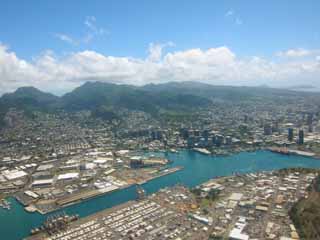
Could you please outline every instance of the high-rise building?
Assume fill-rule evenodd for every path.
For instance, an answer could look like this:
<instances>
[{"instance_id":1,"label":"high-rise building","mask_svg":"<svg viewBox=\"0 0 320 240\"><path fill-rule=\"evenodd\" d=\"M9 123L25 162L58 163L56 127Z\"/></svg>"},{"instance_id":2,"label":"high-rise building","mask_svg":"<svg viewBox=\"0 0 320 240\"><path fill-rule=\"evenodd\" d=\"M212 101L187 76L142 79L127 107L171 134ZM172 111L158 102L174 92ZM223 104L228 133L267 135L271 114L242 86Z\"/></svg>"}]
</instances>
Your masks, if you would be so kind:
<instances>
[{"instance_id":1,"label":"high-rise building","mask_svg":"<svg viewBox=\"0 0 320 240\"><path fill-rule=\"evenodd\" d=\"M212 137L212 144L215 145L216 143L216 138L217 140L216 135L215 135L213 136Z\"/></svg>"},{"instance_id":2,"label":"high-rise building","mask_svg":"<svg viewBox=\"0 0 320 240\"><path fill-rule=\"evenodd\" d=\"M151 132L151 136L152 140L162 140L163 136L162 132L159 130L155 130Z\"/></svg>"},{"instance_id":3,"label":"high-rise building","mask_svg":"<svg viewBox=\"0 0 320 240\"><path fill-rule=\"evenodd\" d=\"M271 135L272 133L272 129L271 124L265 124L264 127L264 135Z\"/></svg>"},{"instance_id":4,"label":"high-rise building","mask_svg":"<svg viewBox=\"0 0 320 240\"><path fill-rule=\"evenodd\" d=\"M202 131L202 137L205 138L206 141L208 141L209 135L209 131L210 130L206 129Z\"/></svg>"},{"instance_id":5,"label":"high-rise building","mask_svg":"<svg viewBox=\"0 0 320 240\"><path fill-rule=\"evenodd\" d=\"M194 136L199 137L200 135L200 131L198 130L194 130Z\"/></svg>"},{"instance_id":6,"label":"high-rise building","mask_svg":"<svg viewBox=\"0 0 320 240\"><path fill-rule=\"evenodd\" d=\"M301 130L299 130L298 140L298 144L302 145L303 143L304 145L304 132L301 128Z\"/></svg>"},{"instance_id":7,"label":"high-rise building","mask_svg":"<svg viewBox=\"0 0 320 240\"><path fill-rule=\"evenodd\" d=\"M187 144L188 148L190 148L194 147L194 137L190 136L189 136L187 140Z\"/></svg>"},{"instance_id":8,"label":"high-rise building","mask_svg":"<svg viewBox=\"0 0 320 240\"><path fill-rule=\"evenodd\" d=\"M244 123L247 123L248 121L248 115L245 115L244 118Z\"/></svg>"},{"instance_id":9,"label":"high-rise building","mask_svg":"<svg viewBox=\"0 0 320 240\"><path fill-rule=\"evenodd\" d=\"M224 140L224 136L220 135L216 135L216 140L215 144L218 148L219 147L223 144Z\"/></svg>"},{"instance_id":10,"label":"high-rise building","mask_svg":"<svg viewBox=\"0 0 320 240\"><path fill-rule=\"evenodd\" d=\"M180 133L183 139L186 139L184 140L188 139L189 135L189 132L187 128L182 128L181 130L180 128Z\"/></svg>"},{"instance_id":11,"label":"high-rise building","mask_svg":"<svg viewBox=\"0 0 320 240\"><path fill-rule=\"evenodd\" d=\"M226 139L226 145L232 145L232 137L231 136L227 136Z\"/></svg>"},{"instance_id":12,"label":"high-rise building","mask_svg":"<svg viewBox=\"0 0 320 240\"><path fill-rule=\"evenodd\" d=\"M277 120L272 126L272 133L274 133L278 132L278 134L280 129L279 128L279 123Z\"/></svg>"},{"instance_id":13,"label":"high-rise building","mask_svg":"<svg viewBox=\"0 0 320 240\"><path fill-rule=\"evenodd\" d=\"M312 125L313 121L313 114L311 113L309 113L307 117L307 123L308 125Z\"/></svg>"},{"instance_id":14,"label":"high-rise building","mask_svg":"<svg viewBox=\"0 0 320 240\"><path fill-rule=\"evenodd\" d=\"M202 147L207 147L208 143L207 139L203 137L199 139L199 146Z\"/></svg>"},{"instance_id":15,"label":"high-rise building","mask_svg":"<svg viewBox=\"0 0 320 240\"><path fill-rule=\"evenodd\" d=\"M293 128L289 128L288 131L288 141L292 142L294 137L294 129Z\"/></svg>"}]
</instances>

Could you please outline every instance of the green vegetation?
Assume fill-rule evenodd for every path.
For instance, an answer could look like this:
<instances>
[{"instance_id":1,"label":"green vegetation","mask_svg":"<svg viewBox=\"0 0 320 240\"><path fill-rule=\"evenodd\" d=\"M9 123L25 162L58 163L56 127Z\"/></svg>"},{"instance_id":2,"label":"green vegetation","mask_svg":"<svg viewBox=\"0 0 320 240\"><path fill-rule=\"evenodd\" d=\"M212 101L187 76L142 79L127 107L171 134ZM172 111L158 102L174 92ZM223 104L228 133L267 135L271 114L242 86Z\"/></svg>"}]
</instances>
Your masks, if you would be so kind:
<instances>
[{"instance_id":1,"label":"green vegetation","mask_svg":"<svg viewBox=\"0 0 320 240\"><path fill-rule=\"evenodd\" d=\"M320 239L320 181L320 175L315 180L311 186L308 198L302 199L293 206L290 212L290 216L294 223L301 238L307 240Z\"/></svg>"},{"instance_id":2,"label":"green vegetation","mask_svg":"<svg viewBox=\"0 0 320 240\"><path fill-rule=\"evenodd\" d=\"M100 119L111 121L111 120L119 118L117 114L115 112L111 107L104 106L100 106L98 107L92 111L92 116L98 118L102 118Z\"/></svg>"},{"instance_id":3,"label":"green vegetation","mask_svg":"<svg viewBox=\"0 0 320 240\"><path fill-rule=\"evenodd\" d=\"M303 93L269 88L248 87L213 86L207 84L191 82L174 82L156 85L152 84L140 87L97 82L88 82L61 97L58 97L51 94L42 92L32 87L28 87L20 88L13 93L3 95L0 99L0 125L5 114L11 107L31 113L34 111L51 112L64 110L68 112L85 111L91 111L93 117L97 117L109 120L115 118L117 119L119 110L142 111L150 114L155 117L163 119L166 121L193 121L197 111L210 106L214 106L215 102L224 102L226 106L230 103L245 104L263 99L264 102L281 100L283 102L291 102L296 101L297 96L307 96ZM240 130L241 134L249 134L248 129L244 128ZM307 97L314 97L311 92Z\"/></svg>"},{"instance_id":4,"label":"green vegetation","mask_svg":"<svg viewBox=\"0 0 320 240\"><path fill-rule=\"evenodd\" d=\"M207 214L208 212L207 208L211 206L213 202L214 202L218 199L220 192L220 190L212 189L207 193L205 193L200 189L202 188L193 188L191 191L196 197L198 203L204 211L204 214Z\"/></svg>"},{"instance_id":5,"label":"green vegetation","mask_svg":"<svg viewBox=\"0 0 320 240\"><path fill-rule=\"evenodd\" d=\"M198 187L191 189L191 191L196 197L200 197L202 192L203 191L199 188Z\"/></svg>"},{"instance_id":6,"label":"green vegetation","mask_svg":"<svg viewBox=\"0 0 320 240\"><path fill-rule=\"evenodd\" d=\"M215 201L218 197L220 193L220 190L212 189L207 193L209 194L205 197L211 201Z\"/></svg>"}]
</instances>

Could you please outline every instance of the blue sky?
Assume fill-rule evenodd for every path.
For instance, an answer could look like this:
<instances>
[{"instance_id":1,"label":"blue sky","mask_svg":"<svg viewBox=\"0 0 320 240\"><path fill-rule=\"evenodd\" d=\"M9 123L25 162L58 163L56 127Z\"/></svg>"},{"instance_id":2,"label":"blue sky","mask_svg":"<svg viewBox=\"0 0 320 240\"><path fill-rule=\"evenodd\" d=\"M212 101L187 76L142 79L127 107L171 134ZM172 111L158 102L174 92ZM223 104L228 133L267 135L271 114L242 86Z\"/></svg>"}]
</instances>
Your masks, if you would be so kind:
<instances>
[{"instance_id":1,"label":"blue sky","mask_svg":"<svg viewBox=\"0 0 320 240\"><path fill-rule=\"evenodd\" d=\"M133 79L137 78L141 84L152 81L161 82L161 75L170 80L195 80L200 68L190 70L186 63L172 64L195 74L192 79L187 79L170 69L162 69L168 65L166 61L167 54L186 53L193 49L200 49L206 59L205 64L210 67L212 58L208 59L207 49L221 49L213 54L218 57L224 54L232 54L236 62L250 61L254 58L259 58L259 62L266 61L270 64L279 63L284 64L290 63L286 55L304 57L290 62L305 64L316 64L319 59L318 54L320 47L320 1L275 0L263 1L245 1L235 0L223 1L205 0L191 1L173 0L149 1L145 0L127 1L119 0L115 1L47 0L1 0L0 5L0 42L3 47L2 62L8 62L8 55L14 55L18 64L13 62L9 67L20 68L23 60L30 68L30 72L23 73L29 77L35 76L36 82L21 82L18 76L2 76L2 85L8 85L7 90L11 90L23 84L34 84L40 88L49 85L51 72L40 72L49 56L56 64L65 65L80 55L86 59L85 65L94 64L89 72L94 72L98 64L100 73L96 76L86 73L74 72L73 68L62 70L59 75L62 90L75 86L85 79L107 81L132 83ZM109 76L111 56L121 63L122 57L130 61L143 61L145 65L153 50L157 56L157 65L162 64L159 75L137 76L138 69L123 68L124 76L120 76L121 66L111 66L119 70ZM221 69L214 74L215 69L205 68L198 79L216 84L223 84L223 78L226 84L236 85L236 82L228 81L228 76L221 77ZM276 77L283 74L276 72L269 81L270 76L257 76L258 81L250 82L245 77L237 76L241 85L271 84L275 86ZM288 85L291 75L277 85ZM199 60L198 65L204 62L200 59L193 59L193 53L199 56L197 52L191 52L192 57L191 62ZM310 79L317 77L314 72L307 79L313 83ZM295 85L299 76L294 75L292 80ZM178 58L184 60L191 55L187 54ZM245 63L248 69L254 63ZM219 75L219 81L214 81L215 75ZM312 65L318 74L318 66ZM57 79L55 74L51 79ZM202 74L204 71L211 74Z\"/></svg>"}]
</instances>

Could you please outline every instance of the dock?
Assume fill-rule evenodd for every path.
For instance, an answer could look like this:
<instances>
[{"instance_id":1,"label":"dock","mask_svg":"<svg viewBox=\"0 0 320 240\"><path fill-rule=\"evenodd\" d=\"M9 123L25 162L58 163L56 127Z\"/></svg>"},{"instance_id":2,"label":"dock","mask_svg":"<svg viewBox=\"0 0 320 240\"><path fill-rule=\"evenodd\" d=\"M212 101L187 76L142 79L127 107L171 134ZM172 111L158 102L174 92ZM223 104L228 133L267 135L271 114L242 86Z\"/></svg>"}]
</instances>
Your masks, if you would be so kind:
<instances>
[{"instance_id":1,"label":"dock","mask_svg":"<svg viewBox=\"0 0 320 240\"><path fill-rule=\"evenodd\" d=\"M149 181L156 179L160 177L174 173L183 169L182 165L177 167L169 168L162 170L161 171L161 172L156 175L149 178L145 180L141 181L136 184L141 185L148 182Z\"/></svg>"}]
</instances>

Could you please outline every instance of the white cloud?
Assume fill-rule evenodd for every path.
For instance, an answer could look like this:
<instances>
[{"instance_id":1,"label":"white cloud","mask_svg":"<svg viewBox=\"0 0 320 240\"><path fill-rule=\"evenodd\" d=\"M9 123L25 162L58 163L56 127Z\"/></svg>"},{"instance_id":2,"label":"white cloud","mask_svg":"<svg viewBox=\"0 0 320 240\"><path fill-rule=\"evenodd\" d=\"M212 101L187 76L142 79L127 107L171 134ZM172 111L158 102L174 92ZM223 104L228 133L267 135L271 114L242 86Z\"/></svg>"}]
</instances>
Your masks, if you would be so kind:
<instances>
[{"instance_id":1,"label":"white cloud","mask_svg":"<svg viewBox=\"0 0 320 240\"><path fill-rule=\"evenodd\" d=\"M240 18L236 18L235 23L238 25L242 25L243 23L243 22Z\"/></svg>"},{"instance_id":2,"label":"white cloud","mask_svg":"<svg viewBox=\"0 0 320 240\"><path fill-rule=\"evenodd\" d=\"M298 49L289 49L285 51L281 51L275 54L279 57L286 57L290 58L303 57L309 56L315 54L317 52L316 50L312 51L306 49L300 48L296 48Z\"/></svg>"},{"instance_id":3,"label":"white cloud","mask_svg":"<svg viewBox=\"0 0 320 240\"><path fill-rule=\"evenodd\" d=\"M160 60L162 56L162 52L165 47L173 47L174 45L174 43L172 42L168 42L164 44L154 43L150 43L149 46L149 53L148 60L155 62Z\"/></svg>"},{"instance_id":4,"label":"white cloud","mask_svg":"<svg viewBox=\"0 0 320 240\"><path fill-rule=\"evenodd\" d=\"M61 33L55 33L54 36L60 40L73 45L78 45L82 43L88 43L92 41L95 37L101 36L107 34L108 32L107 30L103 28L98 26L97 23L96 17L92 16L87 16L85 19L84 24L83 22L85 29L85 35L82 37L78 39L71 36L67 34Z\"/></svg>"},{"instance_id":5,"label":"white cloud","mask_svg":"<svg viewBox=\"0 0 320 240\"><path fill-rule=\"evenodd\" d=\"M235 12L231 9L227 11L225 15L227 17L229 17L233 15L234 13Z\"/></svg>"},{"instance_id":6,"label":"white cloud","mask_svg":"<svg viewBox=\"0 0 320 240\"><path fill-rule=\"evenodd\" d=\"M93 16L87 16L84 22L85 25L89 28L95 31L96 29L95 22L96 24L96 18Z\"/></svg>"},{"instance_id":7,"label":"white cloud","mask_svg":"<svg viewBox=\"0 0 320 240\"><path fill-rule=\"evenodd\" d=\"M54 36L60 40L68 43L73 45L77 45L77 41L75 40L71 37L66 34L59 33L55 33Z\"/></svg>"},{"instance_id":8,"label":"white cloud","mask_svg":"<svg viewBox=\"0 0 320 240\"><path fill-rule=\"evenodd\" d=\"M231 19L234 23L234 24L238 25L242 25L243 24L243 20L238 16L237 15L234 10L231 9L229 10L225 13L225 17Z\"/></svg>"},{"instance_id":9,"label":"white cloud","mask_svg":"<svg viewBox=\"0 0 320 240\"><path fill-rule=\"evenodd\" d=\"M87 16L84 22L84 24L87 28L87 32L84 38L83 37L83 42L87 43L91 41L94 37L103 35L107 33L107 31L103 28L97 26L96 22L96 18L93 16Z\"/></svg>"},{"instance_id":10,"label":"white cloud","mask_svg":"<svg viewBox=\"0 0 320 240\"><path fill-rule=\"evenodd\" d=\"M97 81L140 85L152 82L157 83L172 81L199 81L219 85L247 85L251 86L265 84L276 87L289 86L306 83L320 87L318 80L320 76L320 65L319 58L301 59L289 59L279 62L274 62L267 59L255 56L244 58L238 57L235 53L225 46L203 50L198 48L181 51L171 51L163 54L162 48L173 44L167 43L165 44L149 44L149 54L145 59L141 58L108 56L94 51L81 51L62 56L57 56L51 51L47 51L31 61L26 61L17 57L15 53L11 51L5 46L0 44L0 94L5 92L12 91L18 87L31 85L47 91L60 92L69 90L87 81Z\"/></svg>"}]
</instances>

